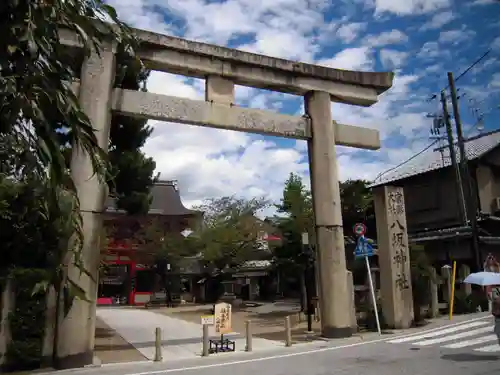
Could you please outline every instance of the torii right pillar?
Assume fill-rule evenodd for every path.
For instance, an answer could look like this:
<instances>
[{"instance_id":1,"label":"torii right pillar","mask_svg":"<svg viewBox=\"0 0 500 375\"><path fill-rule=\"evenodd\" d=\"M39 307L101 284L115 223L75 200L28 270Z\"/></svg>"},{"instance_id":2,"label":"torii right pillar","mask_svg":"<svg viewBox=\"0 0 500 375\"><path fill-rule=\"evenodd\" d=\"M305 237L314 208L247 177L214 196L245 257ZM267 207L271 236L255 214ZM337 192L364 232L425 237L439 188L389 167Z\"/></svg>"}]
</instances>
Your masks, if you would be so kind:
<instances>
[{"instance_id":1,"label":"torii right pillar","mask_svg":"<svg viewBox=\"0 0 500 375\"><path fill-rule=\"evenodd\" d=\"M388 328L399 329L409 328L412 324L414 319L413 302L411 279L410 258L403 187L387 186L373 188L377 229L378 254L380 273L381 300L383 317Z\"/></svg>"}]
</instances>

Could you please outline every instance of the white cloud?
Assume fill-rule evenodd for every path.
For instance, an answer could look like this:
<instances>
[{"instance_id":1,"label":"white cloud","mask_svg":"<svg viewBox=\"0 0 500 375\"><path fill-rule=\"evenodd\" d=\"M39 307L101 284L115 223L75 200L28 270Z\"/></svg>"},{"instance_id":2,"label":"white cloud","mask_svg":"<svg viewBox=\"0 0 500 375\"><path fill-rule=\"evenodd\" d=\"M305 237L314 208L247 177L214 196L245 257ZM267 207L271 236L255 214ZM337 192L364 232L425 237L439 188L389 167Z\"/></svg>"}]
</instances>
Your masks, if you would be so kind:
<instances>
[{"instance_id":1,"label":"white cloud","mask_svg":"<svg viewBox=\"0 0 500 375\"><path fill-rule=\"evenodd\" d=\"M354 22L356 23L349 23L341 25L337 30L337 34L340 39L344 42L346 43L350 43L356 39L360 33L366 29L367 25L366 23Z\"/></svg>"},{"instance_id":2,"label":"white cloud","mask_svg":"<svg viewBox=\"0 0 500 375\"><path fill-rule=\"evenodd\" d=\"M443 56L446 52L441 49L438 43L433 41L430 41L425 43L417 54L417 57L424 59L431 59L436 58L440 56Z\"/></svg>"},{"instance_id":3,"label":"white cloud","mask_svg":"<svg viewBox=\"0 0 500 375\"><path fill-rule=\"evenodd\" d=\"M372 70L374 65L373 52L369 47L359 47L355 48L349 48L345 49L338 53L333 57L320 60L321 61L316 62L321 65L338 69L353 70Z\"/></svg>"},{"instance_id":4,"label":"white cloud","mask_svg":"<svg viewBox=\"0 0 500 375\"><path fill-rule=\"evenodd\" d=\"M146 150L148 154L154 157L157 162L158 170L164 178L178 179L184 198L188 201L197 201L210 197L236 194L246 196L252 196L252 192L259 190L270 199L278 199L280 190L275 187L282 185L290 172L304 173L307 167L302 161L302 156L297 150L280 148L272 141L255 139L246 134L242 133L204 128L198 128L185 125L153 122L154 129L153 138L148 143Z\"/></svg>"},{"instance_id":5,"label":"white cloud","mask_svg":"<svg viewBox=\"0 0 500 375\"><path fill-rule=\"evenodd\" d=\"M393 69L401 67L405 62L408 57L409 53L407 52L388 49L382 49L380 52L380 58L382 63L386 69Z\"/></svg>"},{"instance_id":6,"label":"white cloud","mask_svg":"<svg viewBox=\"0 0 500 375\"><path fill-rule=\"evenodd\" d=\"M268 55L272 55L276 57L285 58L296 60L308 61L312 61L314 54L318 51L318 47L302 34L294 30L289 30L288 32L265 28L257 33L257 37L255 42L250 44L240 46L238 49L244 50L250 52Z\"/></svg>"},{"instance_id":7,"label":"white cloud","mask_svg":"<svg viewBox=\"0 0 500 375\"><path fill-rule=\"evenodd\" d=\"M158 0L158 5L167 7L167 9L186 21L185 38L221 44L227 44L232 38L251 35L254 39L253 43L243 45L245 50L291 59L310 60L317 48L310 34L318 26L323 24L323 15L322 10L327 2L323 0L276 0L271 2L263 0L233 0L221 2L206 2L202 0Z\"/></svg>"},{"instance_id":8,"label":"white cloud","mask_svg":"<svg viewBox=\"0 0 500 375\"><path fill-rule=\"evenodd\" d=\"M147 10L146 6L149 4L147 0L108 0L107 3L115 8L123 21L137 28L168 34L173 34L174 32L173 28L165 22L163 14Z\"/></svg>"},{"instance_id":9,"label":"white cloud","mask_svg":"<svg viewBox=\"0 0 500 375\"><path fill-rule=\"evenodd\" d=\"M491 79L490 86L497 88L500 88L500 73L494 73Z\"/></svg>"},{"instance_id":10,"label":"white cloud","mask_svg":"<svg viewBox=\"0 0 500 375\"><path fill-rule=\"evenodd\" d=\"M472 1L471 5L489 5L497 2L499 0L476 0Z\"/></svg>"},{"instance_id":11,"label":"white cloud","mask_svg":"<svg viewBox=\"0 0 500 375\"><path fill-rule=\"evenodd\" d=\"M438 13L434 14L430 20L423 25L420 29L422 31L433 29L438 29L444 26L450 22L455 18L455 16L452 11L445 11Z\"/></svg>"},{"instance_id":12,"label":"white cloud","mask_svg":"<svg viewBox=\"0 0 500 375\"><path fill-rule=\"evenodd\" d=\"M439 36L439 42L442 43L451 43L456 44L463 43L469 40L473 37L475 36L475 32L471 30L461 29L463 30L454 30L442 31Z\"/></svg>"},{"instance_id":13,"label":"white cloud","mask_svg":"<svg viewBox=\"0 0 500 375\"><path fill-rule=\"evenodd\" d=\"M408 41L408 36L404 33L396 29L392 29L392 30L381 33L377 35L372 35L365 38L364 43L367 45L374 47L379 47L388 45L397 44Z\"/></svg>"},{"instance_id":14,"label":"white cloud","mask_svg":"<svg viewBox=\"0 0 500 375\"><path fill-rule=\"evenodd\" d=\"M392 13L405 16L433 12L441 9L448 8L451 4L451 0L379 0L375 0L374 3L376 14L387 13Z\"/></svg>"},{"instance_id":15,"label":"white cloud","mask_svg":"<svg viewBox=\"0 0 500 375\"><path fill-rule=\"evenodd\" d=\"M491 48L494 50L500 51L500 36L499 36L495 38L491 45Z\"/></svg>"}]
</instances>

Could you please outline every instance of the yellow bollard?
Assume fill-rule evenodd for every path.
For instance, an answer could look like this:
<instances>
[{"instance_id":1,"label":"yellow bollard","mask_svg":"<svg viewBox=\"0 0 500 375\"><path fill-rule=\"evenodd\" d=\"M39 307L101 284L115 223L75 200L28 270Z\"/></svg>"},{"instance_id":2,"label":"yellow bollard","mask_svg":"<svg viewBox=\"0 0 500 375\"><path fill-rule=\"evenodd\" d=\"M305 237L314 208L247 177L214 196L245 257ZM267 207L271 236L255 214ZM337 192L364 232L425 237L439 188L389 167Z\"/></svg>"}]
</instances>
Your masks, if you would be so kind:
<instances>
[{"instance_id":1,"label":"yellow bollard","mask_svg":"<svg viewBox=\"0 0 500 375\"><path fill-rule=\"evenodd\" d=\"M451 293L450 303L449 312L449 320L452 320L453 315L454 303L455 292L456 272L456 261L453 262L453 267L451 285L452 288Z\"/></svg>"}]
</instances>

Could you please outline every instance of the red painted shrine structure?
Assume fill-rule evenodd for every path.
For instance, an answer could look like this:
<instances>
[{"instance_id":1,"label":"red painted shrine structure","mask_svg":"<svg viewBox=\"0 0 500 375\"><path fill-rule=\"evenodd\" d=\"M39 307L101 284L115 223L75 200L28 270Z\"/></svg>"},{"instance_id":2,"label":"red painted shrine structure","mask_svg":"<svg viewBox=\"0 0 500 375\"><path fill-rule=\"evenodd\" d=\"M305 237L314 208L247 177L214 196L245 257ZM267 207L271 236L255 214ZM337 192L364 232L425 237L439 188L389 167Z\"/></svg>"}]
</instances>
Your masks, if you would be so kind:
<instances>
[{"instance_id":1,"label":"red painted shrine structure","mask_svg":"<svg viewBox=\"0 0 500 375\"><path fill-rule=\"evenodd\" d=\"M153 261L152 256L146 253L134 242L132 234L139 223L145 220L155 219L163 225L166 232L178 235L186 229L192 229L202 219L202 212L188 209L182 203L176 181L159 181L152 189L152 204L146 217L134 216L127 215L122 211L116 209L114 199L110 197L107 201L104 221L106 229L112 227L113 238L107 238L107 245L103 249L101 254L103 262L106 266L100 276L98 295L98 304L116 304L143 305L149 300L155 288L156 275L151 268Z\"/></svg>"}]
</instances>

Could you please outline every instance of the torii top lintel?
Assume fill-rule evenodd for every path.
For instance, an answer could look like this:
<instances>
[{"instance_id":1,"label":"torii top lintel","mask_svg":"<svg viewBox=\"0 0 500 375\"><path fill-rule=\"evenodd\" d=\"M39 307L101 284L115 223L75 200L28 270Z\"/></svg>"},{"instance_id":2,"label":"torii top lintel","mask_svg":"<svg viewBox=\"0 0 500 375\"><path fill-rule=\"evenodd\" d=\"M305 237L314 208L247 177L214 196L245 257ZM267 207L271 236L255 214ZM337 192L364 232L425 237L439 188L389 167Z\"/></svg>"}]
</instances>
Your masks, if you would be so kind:
<instances>
[{"instance_id":1,"label":"torii top lintel","mask_svg":"<svg viewBox=\"0 0 500 375\"><path fill-rule=\"evenodd\" d=\"M363 72L338 69L266 56L220 46L192 41L184 39L138 29L133 29L140 43L138 54L148 67L155 70L184 75L192 77L205 78L209 75L215 75L227 78L239 85L271 90L290 94L303 95L309 91L325 91L331 95L332 101L363 106L369 106L377 102L379 95L392 87L394 74L390 72ZM65 44L76 46L80 44L76 35L62 29L61 38Z\"/></svg>"}]
</instances>

